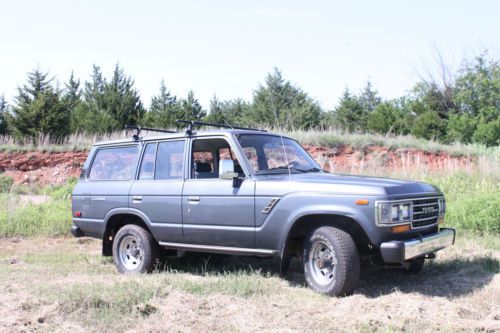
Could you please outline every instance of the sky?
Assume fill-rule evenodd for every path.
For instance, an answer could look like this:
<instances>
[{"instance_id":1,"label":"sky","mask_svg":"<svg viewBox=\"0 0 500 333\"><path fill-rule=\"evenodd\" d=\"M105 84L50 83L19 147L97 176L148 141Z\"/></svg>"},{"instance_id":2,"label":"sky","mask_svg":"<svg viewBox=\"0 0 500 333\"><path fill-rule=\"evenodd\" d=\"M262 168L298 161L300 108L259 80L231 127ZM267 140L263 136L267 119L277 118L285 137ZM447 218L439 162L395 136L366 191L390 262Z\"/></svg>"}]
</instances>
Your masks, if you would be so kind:
<instances>
[{"instance_id":1,"label":"sky","mask_svg":"<svg viewBox=\"0 0 500 333\"><path fill-rule=\"evenodd\" d=\"M471 58L487 48L492 56L499 57L500 1L425 0L331 1L218 1L170 1L88 0L84 1L50 0L0 0L0 93L12 101L17 86L24 82L29 71L38 66L57 78L61 87L72 71L83 81L89 79L93 64L99 65L108 78L118 62L134 80L145 105L149 105L151 96L157 93L162 79L173 94L184 97L191 88L206 109L215 93L219 99L241 98L251 100L253 92L275 66L281 70L285 78L300 87L327 109L334 108L346 87L357 94L369 79L383 98L396 98L408 92L428 68L436 68L436 55L440 53L449 67L458 68L464 58Z\"/></svg>"}]
</instances>

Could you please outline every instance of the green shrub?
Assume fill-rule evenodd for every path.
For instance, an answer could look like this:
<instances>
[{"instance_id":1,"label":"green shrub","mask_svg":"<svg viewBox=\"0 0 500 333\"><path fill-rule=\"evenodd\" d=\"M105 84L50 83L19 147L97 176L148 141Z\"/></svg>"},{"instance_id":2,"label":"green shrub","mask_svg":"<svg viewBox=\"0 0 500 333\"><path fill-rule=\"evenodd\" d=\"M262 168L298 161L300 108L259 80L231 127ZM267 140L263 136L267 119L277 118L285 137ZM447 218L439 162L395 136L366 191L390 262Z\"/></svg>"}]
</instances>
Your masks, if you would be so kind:
<instances>
[{"instance_id":1,"label":"green shrub","mask_svg":"<svg viewBox=\"0 0 500 333\"><path fill-rule=\"evenodd\" d=\"M0 174L0 191L1 193L5 193L9 192L14 182L14 180L12 177L2 174Z\"/></svg>"},{"instance_id":2,"label":"green shrub","mask_svg":"<svg viewBox=\"0 0 500 333\"><path fill-rule=\"evenodd\" d=\"M451 224L460 228L476 231L482 233L500 233L500 190L492 193L474 195L468 198L463 198L459 201L451 202L448 206L446 217Z\"/></svg>"}]
</instances>

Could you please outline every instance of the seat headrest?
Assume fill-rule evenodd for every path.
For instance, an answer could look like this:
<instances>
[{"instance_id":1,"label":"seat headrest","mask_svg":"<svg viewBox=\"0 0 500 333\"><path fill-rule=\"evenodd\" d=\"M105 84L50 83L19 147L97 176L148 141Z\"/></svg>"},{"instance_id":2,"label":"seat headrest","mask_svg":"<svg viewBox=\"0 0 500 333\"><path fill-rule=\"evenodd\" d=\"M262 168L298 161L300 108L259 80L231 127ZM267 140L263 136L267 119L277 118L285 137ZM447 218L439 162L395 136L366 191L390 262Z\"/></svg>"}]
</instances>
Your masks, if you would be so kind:
<instances>
[{"instance_id":1,"label":"seat headrest","mask_svg":"<svg viewBox=\"0 0 500 333\"><path fill-rule=\"evenodd\" d=\"M195 162L195 172L212 172L212 168L210 164L209 163L199 162Z\"/></svg>"}]
</instances>

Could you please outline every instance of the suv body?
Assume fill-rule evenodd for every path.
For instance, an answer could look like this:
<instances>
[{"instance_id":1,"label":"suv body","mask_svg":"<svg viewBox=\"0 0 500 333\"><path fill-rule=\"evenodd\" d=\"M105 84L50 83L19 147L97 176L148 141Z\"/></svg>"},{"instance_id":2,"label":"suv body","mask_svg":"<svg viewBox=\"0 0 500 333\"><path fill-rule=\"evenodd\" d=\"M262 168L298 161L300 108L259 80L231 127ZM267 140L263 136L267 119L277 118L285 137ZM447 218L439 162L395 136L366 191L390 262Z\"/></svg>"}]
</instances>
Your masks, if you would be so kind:
<instances>
[{"instance_id":1,"label":"suv body","mask_svg":"<svg viewBox=\"0 0 500 333\"><path fill-rule=\"evenodd\" d=\"M281 258L281 271L285 272L291 256L303 256L307 283L317 291L333 295L349 294L356 287L360 262L367 260L381 264L397 266L416 271L420 270L425 258L433 258L435 252L454 243L455 230L439 227L444 220L445 206L444 196L437 187L425 183L373 177L365 177L326 173L293 139L260 131L231 129L167 134L161 136L96 143L91 150L72 194L73 235L94 237L103 240L103 255L113 255L120 272L148 271L160 255L160 248L191 251L263 256L277 256Z\"/></svg>"}]
</instances>

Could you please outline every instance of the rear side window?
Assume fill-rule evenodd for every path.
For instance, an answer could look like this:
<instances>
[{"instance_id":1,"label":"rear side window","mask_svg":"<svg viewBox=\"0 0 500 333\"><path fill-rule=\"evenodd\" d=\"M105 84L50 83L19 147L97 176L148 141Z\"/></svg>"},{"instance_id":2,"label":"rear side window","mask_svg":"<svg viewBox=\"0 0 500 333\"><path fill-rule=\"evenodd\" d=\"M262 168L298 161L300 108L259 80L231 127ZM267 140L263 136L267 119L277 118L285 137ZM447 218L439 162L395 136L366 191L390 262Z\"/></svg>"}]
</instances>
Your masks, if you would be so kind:
<instances>
[{"instance_id":1,"label":"rear side window","mask_svg":"<svg viewBox=\"0 0 500 333\"><path fill-rule=\"evenodd\" d=\"M185 146L185 141L165 141L158 144L156 161L155 170L155 179L161 180L172 179L181 179L183 176L184 152Z\"/></svg>"},{"instance_id":2,"label":"rear side window","mask_svg":"<svg viewBox=\"0 0 500 333\"><path fill-rule=\"evenodd\" d=\"M155 143L149 143L151 144L147 144L145 150L140 170L139 177L140 180L150 180L154 179L155 162L156 154L156 150L157 144Z\"/></svg>"},{"instance_id":3,"label":"rear side window","mask_svg":"<svg viewBox=\"0 0 500 333\"><path fill-rule=\"evenodd\" d=\"M130 146L126 147L102 148L98 150L92 164L88 178L91 180L131 180L134 176L139 152L137 146Z\"/></svg>"}]
</instances>

